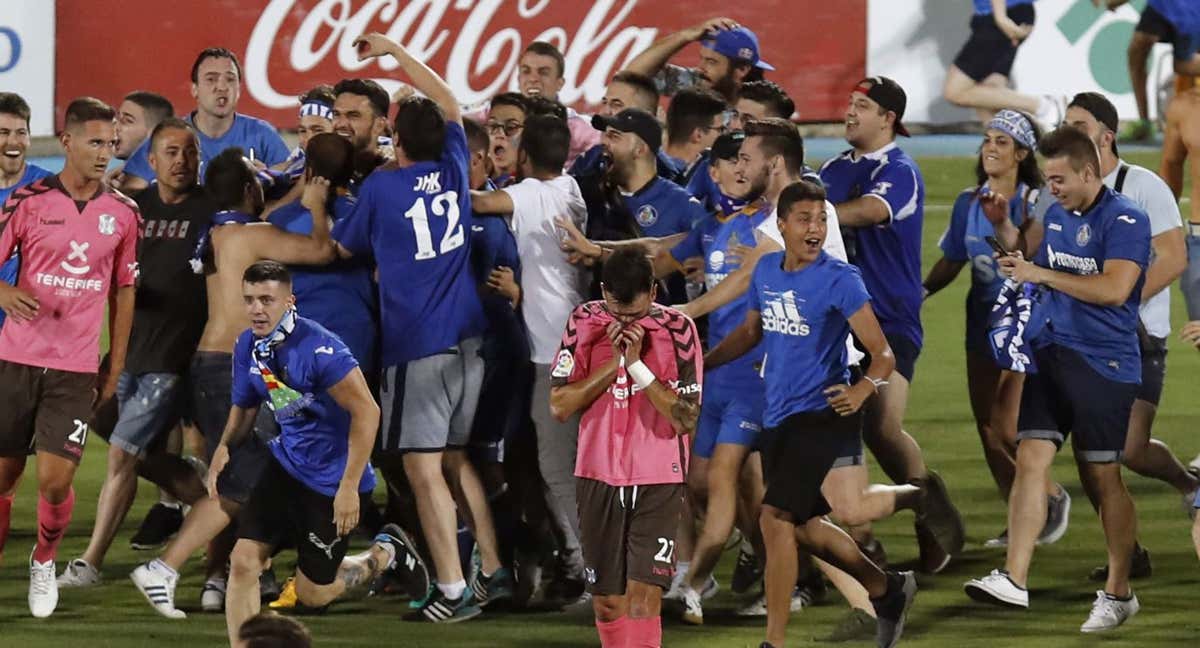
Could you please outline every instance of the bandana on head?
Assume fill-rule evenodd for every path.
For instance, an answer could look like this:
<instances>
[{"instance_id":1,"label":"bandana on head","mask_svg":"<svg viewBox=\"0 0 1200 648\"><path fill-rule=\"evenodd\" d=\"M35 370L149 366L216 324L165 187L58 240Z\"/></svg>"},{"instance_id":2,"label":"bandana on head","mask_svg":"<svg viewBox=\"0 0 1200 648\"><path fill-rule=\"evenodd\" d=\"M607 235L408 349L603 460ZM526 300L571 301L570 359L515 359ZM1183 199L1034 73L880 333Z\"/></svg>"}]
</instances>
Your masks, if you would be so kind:
<instances>
[{"instance_id":1,"label":"bandana on head","mask_svg":"<svg viewBox=\"0 0 1200 648\"><path fill-rule=\"evenodd\" d=\"M1045 325L1045 317L1042 311L1040 290L1028 283L1018 284L1011 279L1006 279L989 315L987 333L994 358L1000 368L1021 373L1037 373L1037 368L1033 358L1034 343Z\"/></svg>"},{"instance_id":2,"label":"bandana on head","mask_svg":"<svg viewBox=\"0 0 1200 648\"><path fill-rule=\"evenodd\" d=\"M211 228L232 223L243 224L259 222L257 217L235 210L222 210L214 213L210 218L209 224L205 224L189 262L194 274L202 274L204 269L204 258L211 254Z\"/></svg>"},{"instance_id":3,"label":"bandana on head","mask_svg":"<svg viewBox=\"0 0 1200 648\"><path fill-rule=\"evenodd\" d=\"M987 125L987 129L995 129L1007 134L1022 147L1031 150L1036 150L1037 145L1033 127L1029 119L1025 115L1013 110L1005 109L998 112Z\"/></svg>"},{"instance_id":4,"label":"bandana on head","mask_svg":"<svg viewBox=\"0 0 1200 648\"><path fill-rule=\"evenodd\" d=\"M299 415L314 400L312 394L301 394L287 385L271 371L267 364L274 356L275 349L288 339L295 327L297 312L294 307L285 312L272 332L266 336L255 341L253 354L258 369L267 389L275 419L281 424Z\"/></svg>"},{"instance_id":5,"label":"bandana on head","mask_svg":"<svg viewBox=\"0 0 1200 648\"><path fill-rule=\"evenodd\" d=\"M320 102L306 102L301 105L299 114L301 118L308 116L317 116L327 120L331 120L332 107L326 103Z\"/></svg>"}]
</instances>

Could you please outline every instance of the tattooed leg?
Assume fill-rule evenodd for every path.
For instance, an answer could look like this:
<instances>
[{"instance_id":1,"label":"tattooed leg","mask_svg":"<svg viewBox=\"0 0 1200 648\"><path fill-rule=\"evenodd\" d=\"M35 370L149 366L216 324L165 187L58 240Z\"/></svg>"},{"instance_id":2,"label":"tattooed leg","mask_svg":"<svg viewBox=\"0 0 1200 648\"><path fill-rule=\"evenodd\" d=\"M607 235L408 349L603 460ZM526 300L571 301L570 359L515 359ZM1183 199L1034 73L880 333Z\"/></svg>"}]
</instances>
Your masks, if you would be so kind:
<instances>
[{"instance_id":1,"label":"tattooed leg","mask_svg":"<svg viewBox=\"0 0 1200 648\"><path fill-rule=\"evenodd\" d=\"M391 560L391 556L386 548L376 543L368 551L352 556L348 556L343 559L335 579L332 583L321 585L314 584L298 569L296 579L296 592L300 602L309 607L322 607L343 596L348 592L368 584L385 569Z\"/></svg>"}]
</instances>

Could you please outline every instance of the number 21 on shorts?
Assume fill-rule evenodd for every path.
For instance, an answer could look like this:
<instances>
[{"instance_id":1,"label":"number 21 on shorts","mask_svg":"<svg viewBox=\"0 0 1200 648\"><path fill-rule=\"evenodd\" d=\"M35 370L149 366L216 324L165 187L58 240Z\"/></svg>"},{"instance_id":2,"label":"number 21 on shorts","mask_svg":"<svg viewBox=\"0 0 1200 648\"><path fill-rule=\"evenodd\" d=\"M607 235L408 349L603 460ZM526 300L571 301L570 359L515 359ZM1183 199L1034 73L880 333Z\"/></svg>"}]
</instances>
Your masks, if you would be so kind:
<instances>
[{"instance_id":1,"label":"number 21 on shorts","mask_svg":"<svg viewBox=\"0 0 1200 648\"><path fill-rule=\"evenodd\" d=\"M73 419L74 430L68 435L68 441L74 444L81 446L85 445L88 428L87 422L79 419Z\"/></svg>"},{"instance_id":2,"label":"number 21 on shorts","mask_svg":"<svg viewBox=\"0 0 1200 648\"><path fill-rule=\"evenodd\" d=\"M659 545L659 550L655 555L653 560L669 564L673 564L674 558L675 541L664 537L658 537L657 541Z\"/></svg>"}]
</instances>

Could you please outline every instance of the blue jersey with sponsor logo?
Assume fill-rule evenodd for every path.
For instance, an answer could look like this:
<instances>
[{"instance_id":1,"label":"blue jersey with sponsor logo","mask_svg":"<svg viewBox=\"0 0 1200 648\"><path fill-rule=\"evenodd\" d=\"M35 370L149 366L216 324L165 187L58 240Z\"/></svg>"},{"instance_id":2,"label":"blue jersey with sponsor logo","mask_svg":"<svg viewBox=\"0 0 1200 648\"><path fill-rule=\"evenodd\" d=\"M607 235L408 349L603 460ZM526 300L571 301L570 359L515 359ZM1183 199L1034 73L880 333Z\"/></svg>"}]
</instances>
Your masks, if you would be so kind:
<instances>
[{"instance_id":1,"label":"blue jersey with sponsor logo","mask_svg":"<svg viewBox=\"0 0 1200 648\"><path fill-rule=\"evenodd\" d=\"M703 220L706 215L700 203L691 197L684 188L660 177L655 177L646 185L634 193L620 195L625 207L633 217L645 237L663 237L690 231L695 224Z\"/></svg>"},{"instance_id":2,"label":"blue jersey with sponsor logo","mask_svg":"<svg viewBox=\"0 0 1200 648\"><path fill-rule=\"evenodd\" d=\"M878 151L860 156L850 150L826 162L819 172L828 194L828 198L835 206L865 196L880 200L887 206L890 217L878 225L848 229L846 240L850 259L862 272L862 278L872 297L872 303L884 334L902 336L920 348L924 338L919 312L923 299L921 268L921 251L925 186L917 164L893 142Z\"/></svg>"},{"instance_id":3,"label":"blue jersey with sponsor logo","mask_svg":"<svg viewBox=\"0 0 1200 648\"><path fill-rule=\"evenodd\" d=\"M326 266L291 266L294 293L296 297L298 312L328 328L347 344L366 375L371 377L378 366L378 298L372 276L372 269L365 259L356 258L345 260L338 260ZM313 227L312 214L297 200L272 212L267 220L281 229L303 235L310 235ZM349 196L339 196L335 200L331 216L335 224L355 209L355 200Z\"/></svg>"},{"instance_id":4,"label":"blue jersey with sponsor logo","mask_svg":"<svg viewBox=\"0 0 1200 648\"><path fill-rule=\"evenodd\" d=\"M846 383L849 378L846 340L851 331L848 319L871 300L858 269L822 251L813 263L797 271L783 270L784 251L765 255L755 268L749 293L751 298L750 309L761 313L764 355L762 372L766 385L766 408L764 414L764 426L775 427L792 414L825 410L829 407L824 390L833 385Z\"/></svg>"},{"instance_id":5,"label":"blue jersey with sponsor logo","mask_svg":"<svg viewBox=\"0 0 1200 648\"><path fill-rule=\"evenodd\" d=\"M1141 383L1140 349L1137 331L1139 319L1138 309L1150 254L1150 219L1139 206L1128 198L1105 187L1092 205L1081 213L1071 213L1055 202L1044 217L1045 234L1042 244L1034 259L1035 264L1057 271L1086 276L1102 273L1107 260L1120 259L1135 262L1143 270L1125 302L1119 306L1103 306L1082 301L1055 290L1046 290L1045 313L1049 322L1043 336L1047 341L1078 351L1095 370L1111 380L1127 383Z\"/></svg>"},{"instance_id":6,"label":"blue jersey with sponsor logo","mask_svg":"<svg viewBox=\"0 0 1200 648\"><path fill-rule=\"evenodd\" d=\"M26 164L25 172L17 183L10 187L0 188L0 206L4 203L15 190L36 180L54 175L51 172L32 164ZM0 264L0 280L11 285L15 285L19 268L19 255L15 253L12 257ZM0 326L2 326L6 316L4 312L0 310Z\"/></svg>"},{"instance_id":7,"label":"blue jersey with sponsor logo","mask_svg":"<svg viewBox=\"0 0 1200 648\"><path fill-rule=\"evenodd\" d=\"M297 316L293 332L274 349L273 358L264 362L276 379L299 394L304 404L293 416L278 421L282 432L268 443L272 453L290 475L314 491L330 497L335 495L348 458L351 416L327 392L359 366L349 348L334 334L313 320ZM233 404L244 409L265 405L274 408L266 383L253 355L255 337L250 329L239 336L234 349L232 395ZM375 474L368 462L359 485L359 492L370 492L375 487Z\"/></svg>"},{"instance_id":8,"label":"blue jersey with sponsor logo","mask_svg":"<svg viewBox=\"0 0 1200 648\"><path fill-rule=\"evenodd\" d=\"M289 151L285 143L274 127L266 121L236 112L231 128L218 138L212 138L197 129L200 145L201 161L200 178L202 183L204 176L204 165L227 148L241 147L248 156L253 151L254 159L262 162L269 167L288 160ZM123 169L124 173L134 175L148 182L155 181L155 174L148 161L150 140L148 137L129 157ZM193 123L195 112L183 118L189 123Z\"/></svg>"},{"instance_id":9,"label":"blue jersey with sponsor logo","mask_svg":"<svg viewBox=\"0 0 1200 648\"><path fill-rule=\"evenodd\" d=\"M680 262L693 257L702 257L704 261L705 285L711 290L734 271L741 267L740 260L729 251L738 244L750 247L755 247L755 228L773 213L772 204L760 199L729 216L713 215L707 217L693 228L686 239L671 250L673 257ZM710 387L726 385L761 390L761 383L757 375L757 366L761 360L761 348L756 348L736 360L706 373L706 382ZM708 348L713 348L744 321L752 300L748 292L711 312L708 317Z\"/></svg>"},{"instance_id":10,"label":"blue jersey with sponsor logo","mask_svg":"<svg viewBox=\"0 0 1200 648\"><path fill-rule=\"evenodd\" d=\"M363 183L355 210L333 226L332 237L353 254L373 256L378 266L382 327L383 366L389 367L442 352L458 344L461 340L481 334L484 328L483 312L470 265L469 237L472 220L467 163L469 158L466 136L460 123L447 123L443 151L437 161L422 161L403 168L375 170Z\"/></svg>"},{"instance_id":11,"label":"blue jersey with sponsor logo","mask_svg":"<svg viewBox=\"0 0 1200 648\"><path fill-rule=\"evenodd\" d=\"M962 191L953 205L950 222L938 245L947 260L967 264L971 270L971 285L967 297L968 325L985 327L989 313L1004 283L1004 278L998 271L993 248L985 241L986 237L995 236L994 227L983 212L979 199L989 191L986 184L981 187ZM1009 201L1009 219L1018 228L1032 215L1038 192L1029 190L1024 184L1018 184L1015 194Z\"/></svg>"}]
</instances>

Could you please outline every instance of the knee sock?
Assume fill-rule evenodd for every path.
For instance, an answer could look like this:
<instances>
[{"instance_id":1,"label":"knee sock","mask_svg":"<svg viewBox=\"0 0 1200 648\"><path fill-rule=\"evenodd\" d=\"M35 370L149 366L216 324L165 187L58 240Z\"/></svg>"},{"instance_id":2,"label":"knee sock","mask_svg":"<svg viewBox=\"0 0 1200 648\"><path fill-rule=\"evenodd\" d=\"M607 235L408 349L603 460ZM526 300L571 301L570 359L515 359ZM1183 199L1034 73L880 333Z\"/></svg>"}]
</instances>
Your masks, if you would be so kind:
<instances>
[{"instance_id":1,"label":"knee sock","mask_svg":"<svg viewBox=\"0 0 1200 648\"><path fill-rule=\"evenodd\" d=\"M662 639L661 615L647 618L629 618L628 644L629 648L661 648Z\"/></svg>"},{"instance_id":2,"label":"knee sock","mask_svg":"<svg viewBox=\"0 0 1200 648\"><path fill-rule=\"evenodd\" d=\"M10 522L11 510L13 502L13 495L0 496L0 557L3 556L4 549L10 527Z\"/></svg>"},{"instance_id":3,"label":"knee sock","mask_svg":"<svg viewBox=\"0 0 1200 648\"><path fill-rule=\"evenodd\" d=\"M602 648L629 648L631 641L630 625L632 621L626 615L615 620L606 622L596 619L595 623L600 637Z\"/></svg>"},{"instance_id":4,"label":"knee sock","mask_svg":"<svg viewBox=\"0 0 1200 648\"><path fill-rule=\"evenodd\" d=\"M73 487L64 501L58 504L52 504L39 494L38 507L38 534L33 556L34 560L41 563L53 561L56 556L58 547L63 537L70 520L75 500Z\"/></svg>"}]
</instances>

